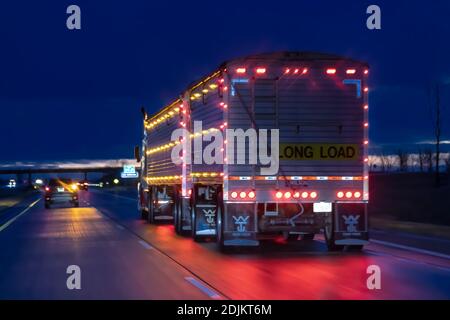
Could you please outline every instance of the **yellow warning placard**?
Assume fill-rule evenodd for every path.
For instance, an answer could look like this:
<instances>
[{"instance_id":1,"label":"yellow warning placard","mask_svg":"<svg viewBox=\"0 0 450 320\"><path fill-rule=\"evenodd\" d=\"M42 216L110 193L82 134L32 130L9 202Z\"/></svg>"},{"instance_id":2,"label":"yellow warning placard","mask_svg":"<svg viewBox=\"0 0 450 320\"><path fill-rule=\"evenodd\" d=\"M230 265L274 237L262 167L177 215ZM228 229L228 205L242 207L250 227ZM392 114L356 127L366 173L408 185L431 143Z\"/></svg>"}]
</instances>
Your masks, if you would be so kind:
<instances>
[{"instance_id":1,"label":"yellow warning placard","mask_svg":"<svg viewBox=\"0 0 450 320\"><path fill-rule=\"evenodd\" d=\"M303 143L299 144L293 143L281 143L279 153L280 160L357 160L359 156L359 148L357 144L335 144Z\"/></svg>"}]
</instances>

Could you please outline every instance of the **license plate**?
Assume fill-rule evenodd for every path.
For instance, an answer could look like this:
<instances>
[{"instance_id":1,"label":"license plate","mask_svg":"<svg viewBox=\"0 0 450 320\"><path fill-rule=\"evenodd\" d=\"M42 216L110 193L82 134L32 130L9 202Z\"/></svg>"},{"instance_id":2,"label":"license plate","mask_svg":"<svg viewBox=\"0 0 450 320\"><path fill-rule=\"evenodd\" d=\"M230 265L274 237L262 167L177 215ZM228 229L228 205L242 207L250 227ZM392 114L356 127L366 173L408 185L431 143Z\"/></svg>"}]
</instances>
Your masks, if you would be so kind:
<instances>
[{"instance_id":1,"label":"license plate","mask_svg":"<svg viewBox=\"0 0 450 320\"><path fill-rule=\"evenodd\" d=\"M332 203L328 202L319 202L313 204L313 212L317 213L332 212Z\"/></svg>"},{"instance_id":2,"label":"license plate","mask_svg":"<svg viewBox=\"0 0 450 320\"><path fill-rule=\"evenodd\" d=\"M62 188L58 187L57 190L57 192L64 192L64 188Z\"/></svg>"}]
</instances>

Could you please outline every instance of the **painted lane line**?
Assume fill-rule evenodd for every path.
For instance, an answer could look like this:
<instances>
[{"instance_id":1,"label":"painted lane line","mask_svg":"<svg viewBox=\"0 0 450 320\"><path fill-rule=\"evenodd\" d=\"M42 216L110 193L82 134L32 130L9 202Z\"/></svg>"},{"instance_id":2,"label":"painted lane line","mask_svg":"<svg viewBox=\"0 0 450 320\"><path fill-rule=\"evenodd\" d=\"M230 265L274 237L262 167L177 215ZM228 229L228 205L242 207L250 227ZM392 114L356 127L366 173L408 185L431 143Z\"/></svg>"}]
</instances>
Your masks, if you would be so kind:
<instances>
[{"instance_id":1,"label":"painted lane line","mask_svg":"<svg viewBox=\"0 0 450 320\"><path fill-rule=\"evenodd\" d=\"M149 244L146 242L142 240L137 241L146 249L149 250L154 248Z\"/></svg>"},{"instance_id":2,"label":"painted lane line","mask_svg":"<svg viewBox=\"0 0 450 320\"><path fill-rule=\"evenodd\" d=\"M32 203L25 209L17 215L16 216L12 218L1 226L0 227L0 232L4 230L16 220L21 216L23 215L30 210L33 206L37 204L41 199L38 199Z\"/></svg>"},{"instance_id":3,"label":"painted lane line","mask_svg":"<svg viewBox=\"0 0 450 320\"><path fill-rule=\"evenodd\" d=\"M423 254L429 255L446 259L450 259L450 255L448 255L441 253L436 252L412 247L393 243L384 241L371 239L370 242L386 246L405 250Z\"/></svg>"},{"instance_id":4,"label":"painted lane line","mask_svg":"<svg viewBox=\"0 0 450 320\"><path fill-rule=\"evenodd\" d=\"M222 298L220 295L213 290L209 288L203 284L199 281L192 277L185 277L186 282L187 281L199 289L211 298L217 300Z\"/></svg>"}]
</instances>

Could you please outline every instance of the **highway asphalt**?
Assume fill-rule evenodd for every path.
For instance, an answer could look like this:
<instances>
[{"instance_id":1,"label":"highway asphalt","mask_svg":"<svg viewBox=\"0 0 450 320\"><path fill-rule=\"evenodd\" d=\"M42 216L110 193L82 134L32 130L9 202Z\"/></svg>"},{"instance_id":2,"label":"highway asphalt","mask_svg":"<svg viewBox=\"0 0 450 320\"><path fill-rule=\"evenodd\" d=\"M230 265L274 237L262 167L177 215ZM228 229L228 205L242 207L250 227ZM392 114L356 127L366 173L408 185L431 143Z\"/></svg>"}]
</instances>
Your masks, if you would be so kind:
<instances>
[{"instance_id":1,"label":"highway asphalt","mask_svg":"<svg viewBox=\"0 0 450 320\"><path fill-rule=\"evenodd\" d=\"M175 235L172 225L151 225L139 219L134 191L114 192L93 189L80 194L80 208L60 206L46 210L39 196L34 196L14 207L3 212L0 218L0 299L450 299L450 257L446 254L450 242L438 241L443 250L435 250L432 245L420 247L403 239L395 242L390 238L376 233L376 239L361 252L327 253L321 235L315 241L286 243L281 240L264 242L261 248L220 253L213 242L196 243L192 239ZM367 268L374 265L379 266L381 273L381 288L372 290L367 287ZM79 266L81 271L81 290L67 288L68 273L67 268L71 265ZM421 242L433 242L428 239L414 239Z\"/></svg>"}]
</instances>

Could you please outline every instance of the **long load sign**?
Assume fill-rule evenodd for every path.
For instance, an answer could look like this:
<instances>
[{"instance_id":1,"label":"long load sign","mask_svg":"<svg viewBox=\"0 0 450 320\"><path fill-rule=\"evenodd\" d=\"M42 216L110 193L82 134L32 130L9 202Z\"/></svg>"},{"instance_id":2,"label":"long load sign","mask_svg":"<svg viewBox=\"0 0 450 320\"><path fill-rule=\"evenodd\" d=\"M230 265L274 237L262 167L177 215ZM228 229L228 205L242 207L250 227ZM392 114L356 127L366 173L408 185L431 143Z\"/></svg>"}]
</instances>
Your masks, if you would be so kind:
<instances>
[{"instance_id":1,"label":"long load sign","mask_svg":"<svg viewBox=\"0 0 450 320\"><path fill-rule=\"evenodd\" d=\"M314 143L310 144L306 143L299 144L291 143L280 143L280 160L357 160L359 155L358 153L359 149L358 144L322 144Z\"/></svg>"}]
</instances>

